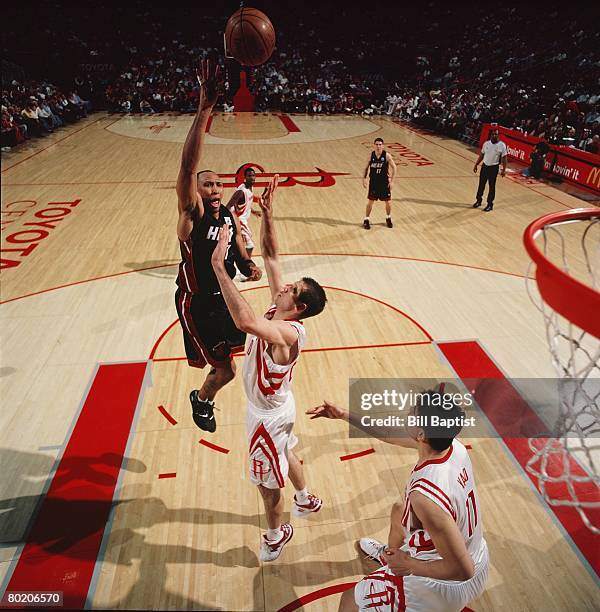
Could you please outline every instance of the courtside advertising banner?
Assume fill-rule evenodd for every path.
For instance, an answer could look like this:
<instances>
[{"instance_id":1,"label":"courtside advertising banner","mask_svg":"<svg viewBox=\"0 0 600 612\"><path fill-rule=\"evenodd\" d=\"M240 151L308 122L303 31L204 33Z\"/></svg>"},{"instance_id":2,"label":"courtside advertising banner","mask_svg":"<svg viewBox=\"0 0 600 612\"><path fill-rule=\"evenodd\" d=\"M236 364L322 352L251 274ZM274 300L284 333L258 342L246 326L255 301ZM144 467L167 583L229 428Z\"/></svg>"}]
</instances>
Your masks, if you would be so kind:
<instances>
[{"instance_id":1,"label":"courtside advertising banner","mask_svg":"<svg viewBox=\"0 0 600 612\"><path fill-rule=\"evenodd\" d=\"M555 145L550 145L550 151L547 156L544 171L594 193L600 194L600 155L586 152L570 147ZM487 123L483 125L480 137L480 147L489 137L489 133L492 128L499 129L500 138L507 146L509 159L526 165L530 165L530 155L537 143L541 142L540 138L532 136L527 136L518 131Z\"/></svg>"}]
</instances>

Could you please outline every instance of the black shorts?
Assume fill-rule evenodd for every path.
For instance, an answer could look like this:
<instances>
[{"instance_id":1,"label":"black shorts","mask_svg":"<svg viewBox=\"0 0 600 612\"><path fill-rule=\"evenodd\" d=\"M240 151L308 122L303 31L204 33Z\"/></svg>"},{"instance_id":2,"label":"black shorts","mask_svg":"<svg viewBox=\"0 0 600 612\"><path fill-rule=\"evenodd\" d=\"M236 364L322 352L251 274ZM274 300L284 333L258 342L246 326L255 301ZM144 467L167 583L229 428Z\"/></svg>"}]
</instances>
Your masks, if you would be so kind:
<instances>
[{"instance_id":1,"label":"black shorts","mask_svg":"<svg viewBox=\"0 0 600 612\"><path fill-rule=\"evenodd\" d=\"M176 307L183 333L186 355L190 366L202 368L209 364L214 367L227 367L231 360L233 352L244 349L246 334L236 327L221 294L210 296L203 296L185 292L178 288L175 295Z\"/></svg>"},{"instance_id":2,"label":"black shorts","mask_svg":"<svg viewBox=\"0 0 600 612\"><path fill-rule=\"evenodd\" d=\"M391 193L388 184L380 185L382 184L375 184L369 183L368 196L368 200L374 200L389 201L391 198Z\"/></svg>"}]
</instances>

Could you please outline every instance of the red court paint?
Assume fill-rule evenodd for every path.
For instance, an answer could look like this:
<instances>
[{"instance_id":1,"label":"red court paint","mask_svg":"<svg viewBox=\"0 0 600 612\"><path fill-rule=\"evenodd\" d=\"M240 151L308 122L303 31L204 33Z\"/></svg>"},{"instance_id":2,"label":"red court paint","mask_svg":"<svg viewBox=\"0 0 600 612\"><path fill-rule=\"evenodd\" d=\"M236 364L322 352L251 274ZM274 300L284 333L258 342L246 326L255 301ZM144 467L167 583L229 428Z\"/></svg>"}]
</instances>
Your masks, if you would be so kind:
<instances>
[{"instance_id":1,"label":"red court paint","mask_svg":"<svg viewBox=\"0 0 600 612\"><path fill-rule=\"evenodd\" d=\"M177 425L177 422L161 404L159 407L158 405L158 409L171 425Z\"/></svg>"},{"instance_id":2,"label":"red court paint","mask_svg":"<svg viewBox=\"0 0 600 612\"><path fill-rule=\"evenodd\" d=\"M199 443L200 444L210 449L226 454L230 453L230 449L225 448L212 443L206 440L200 438Z\"/></svg>"},{"instance_id":3,"label":"red court paint","mask_svg":"<svg viewBox=\"0 0 600 612\"><path fill-rule=\"evenodd\" d=\"M428 345L432 343L432 341L426 341L405 342L393 343L374 344L366 345L357 345L334 347L325 347L319 348L303 349L302 353L320 352L367 349L376 348L383 348L407 346L424 345Z\"/></svg>"},{"instance_id":4,"label":"red court paint","mask_svg":"<svg viewBox=\"0 0 600 612\"><path fill-rule=\"evenodd\" d=\"M368 455L375 453L375 449L371 448L355 453L342 456L340 456L340 461L345 461L350 460Z\"/></svg>"},{"instance_id":5,"label":"red court paint","mask_svg":"<svg viewBox=\"0 0 600 612\"><path fill-rule=\"evenodd\" d=\"M179 263L174 263L172 264L166 264L151 266L143 268L120 272L111 274L73 282L46 289L1 301L0 304L5 304L14 301L22 299L27 297L31 297L52 291L78 285L105 279L112 278L133 273L175 266Z\"/></svg>"},{"instance_id":6,"label":"red court paint","mask_svg":"<svg viewBox=\"0 0 600 612\"><path fill-rule=\"evenodd\" d=\"M64 591L64 608L83 609L112 503L116 485L146 370L147 362L122 364L100 365L52 481L33 524L7 587L7 591Z\"/></svg>"},{"instance_id":7,"label":"red court paint","mask_svg":"<svg viewBox=\"0 0 600 612\"><path fill-rule=\"evenodd\" d=\"M283 124L290 133L294 133L301 132L301 130L294 122L289 115L282 114L277 115Z\"/></svg>"},{"instance_id":8,"label":"red court paint","mask_svg":"<svg viewBox=\"0 0 600 612\"><path fill-rule=\"evenodd\" d=\"M404 346L420 344L430 344L433 340L432 336L414 319L403 311L388 303L366 294L338 287L324 285L323 287L328 290L338 291L346 293L371 300L390 309L404 317L412 323L427 337L428 341L418 341L403 343L392 343L376 345L363 345L338 347L303 349L305 353L309 352L358 349L397 346ZM184 360L180 357L164 358L154 358L160 344L168 332L177 322L176 320L163 331L153 347L149 358L155 361L169 361ZM247 287L239 291L242 293L255 290L268 288L267 284L258 286Z\"/></svg>"},{"instance_id":9,"label":"red court paint","mask_svg":"<svg viewBox=\"0 0 600 612\"><path fill-rule=\"evenodd\" d=\"M332 585L304 595L290 603L279 609L278 612L293 612L308 604L334 594L338 594L350 589L355 586L356 582L349 582L336 585Z\"/></svg>"},{"instance_id":10,"label":"red court paint","mask_svg":"<svg viewBox=\"0 0 600 612\"><path fill-rule=\"evenodd\" d=\"M399 347L421 345L430 345L432 341L422 341L420 342L412 342L390 343L383 344L363 345L350 346L330 347L313 348L309 349L303 349L302 354L319 352L340 351L355 350L379 348ZM157 358L152 361L156 362L177 361L186 361L188 357L171 357L169 358ZM243 351L232 354L233 357L240 357L244 355Z\"/></svg>"},{"instance_id":11,"label":"red court paint","mask_svg":"<svg viewBox=\"0 0 600 612\"><path fill-rule=\"evenodd\" d=\"M158 475L158 479L162 479L175 478L176 476L176 472L173 472L169 473L162 473Z\"/></svg>"},{"instance_id":12,"label":"red court paint","mask_svg":"<svg viewBox=\"0 0 600 612\"><path fill-rule=\"evenodd\" d=\"M364 253L323 252L319 253L280 253L279 256L310 256L361 257L430 263L491 272L521 278L527 278L525 275L493 269L452 262L386 255L376 255ZM14 301L34 296L52 291L86 283L93 282L109 278L136 273L149 270L178 266L179 262L163 264L125 271L76 281L57 286L31 293L0 301L0 305ZM262 257L261 253L257 253L256 257Z\"/></svg>"},{"instance_id":13,"label":"red court paint","mask_svg":"<svg viewBox=\"0 0 600 612\"><path fill-rule=\"evenodd\" d=\"M368 299L387 307L393 310L410 321L431 341L433 341L432 336L414 319L403 311L388 303L366 294L342 288L323 285L325 289L335 290L354 295Z\"/></svg>"},{"instance_id":14,"label":"red court paint","mask_svg":"<svg viewBox=\"0 0 600 612\"><path fill-rule=\"evenodd\" d=\"M526 470L526 465L532 454L527 438L514 438L502 434L503 430L511 431L512 420L516 416L534 430L541 431L545 428L538 416L522 399L506 378L503 372L497 367L477 341L438 343L440 349L463 382L469 387L484 378L506 380L506 386L502 386L502 397L482 395L478 400L479 407L483 411L531 482L537 487L537 478ZM597 537L587 528L575 508L547 505L592 567L596 573L600 575L600 550ZM565 485L552 486L552 495L558 499L570 499ZM590 500L600 501L600 489L591 485L584 489ZM585 473L578 463L569 455L567 459L572 473L581 476ZM513 408L508 413L504 406L516 406L516 412ZM600 524L600 520L596 520L595 524Z\"/></svg>"},{"instance_id":15,"label":"red court paint","mask_svg":"<svg viewBox=\"0 0 600 612\"><path fill-rule=\"evenodd\" d=\"M348 582L322 588L310 593L304 595L282 607L276 612L293 612L311 603L325 598L332 595L340 594L353 588L358 583L354 582ZM474 611L466 607L461 612L474 612Z\"/></svg>"},{"instance_id":16,"label":"red court paint","mask_svg":"<svg viewBox=\"0 0 600 612\"><path fill-rule=\"evenodd\" d=\"M149 360L153 360L157 349L162 340L169 331L178 323L179 319L175 319L162 333L155 343L153 347L149 356Z\"/></svg>"}]
</instances>

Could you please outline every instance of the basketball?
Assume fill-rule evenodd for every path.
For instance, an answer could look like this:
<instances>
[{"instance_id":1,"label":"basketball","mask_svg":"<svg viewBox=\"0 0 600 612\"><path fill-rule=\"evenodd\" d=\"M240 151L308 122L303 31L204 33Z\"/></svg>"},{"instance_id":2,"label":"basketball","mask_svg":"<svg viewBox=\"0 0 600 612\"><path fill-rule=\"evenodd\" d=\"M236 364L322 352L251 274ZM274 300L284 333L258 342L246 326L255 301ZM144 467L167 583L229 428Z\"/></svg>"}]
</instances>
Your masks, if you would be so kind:
<instances>
[{"instance_id":1,"label":"basketball","mask_svg":"<svg viewBox=\"0 0 600 612\"><path fill-rule=\"evenodd\" d=\"M272 23L264 13L254 8L241 8L228 19L225 30L225 49L226 55L230 55L243 65L248 66L257 66L266 62L272 54L275 44L275 33Z\"/></svg>"}]
</instances>

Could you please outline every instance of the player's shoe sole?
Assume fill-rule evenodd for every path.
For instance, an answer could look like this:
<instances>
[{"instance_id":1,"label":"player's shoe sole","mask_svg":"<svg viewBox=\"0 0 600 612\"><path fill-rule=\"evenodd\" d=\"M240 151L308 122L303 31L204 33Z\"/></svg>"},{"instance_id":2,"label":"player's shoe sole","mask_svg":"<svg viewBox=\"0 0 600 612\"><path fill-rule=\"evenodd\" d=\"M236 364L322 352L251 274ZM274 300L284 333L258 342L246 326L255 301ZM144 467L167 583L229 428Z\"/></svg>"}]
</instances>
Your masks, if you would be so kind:
<instances>
[{"instance_id":1,"label":"player's shoe sole","mask_svg":"<svg viewBox=\"0 0 600 612\"><path fill-rule=\"evenodd\" d=\"M192 407L192 416L195 423L202 430L212 433L216 432L216 421L214 415L214 405L206 400L201 400L198 396L198 390L193 390L190 394L190 400Z\"/></svg>"},{"instance_id":2,"label":"player's shoe sole","mask_svg":"<svg viewBox=\"0 0 600 612\"><path fill-rule=\"evenodd\" d=\"M259 557L262 562L270 562L276 560L280 555L285 545L290 541L293 536L294 531L292 525L288 523L281 524L282 537L276 542L271 542L266 539L266 535L263 535L263 540L261 544Z\"/></svg>"}]
</instances>

